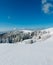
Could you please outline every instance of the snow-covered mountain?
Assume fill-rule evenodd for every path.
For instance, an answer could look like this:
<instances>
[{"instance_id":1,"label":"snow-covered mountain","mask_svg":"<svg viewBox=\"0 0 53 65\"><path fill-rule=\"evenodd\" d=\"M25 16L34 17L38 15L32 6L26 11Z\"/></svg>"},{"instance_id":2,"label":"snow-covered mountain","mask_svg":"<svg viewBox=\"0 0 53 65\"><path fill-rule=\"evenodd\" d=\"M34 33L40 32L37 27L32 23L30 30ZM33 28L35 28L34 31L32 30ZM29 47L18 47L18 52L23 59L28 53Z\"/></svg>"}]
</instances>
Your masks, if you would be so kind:
<instances>
[{"instance_id":1,"label":"snow-covered mountain","mask_svg":"<svg viewBox=\"0 0 53 65\"><path fill-rule=\"evenodd\" d=\"M0 43L13 43L26 41L26 42L30 41L28 42L33 43L38 41L42 41L47 39L51 37L52 35L53 37L53 28L47 28L49 29L36 30L29 30L25 29L21 30L17 30L9 31L5 33L0 34Z\"/></svg>"},{"instance_id":2,"label":"snow-covered mountain","mask_svg":"<svg viewBox=\"0 0 53 65\"><path fill-rule=\"evenodd\" d=\"M8 43L4 44L0 44L0 65L53 65L53 36L51 36L51 37L47 39L44 41L40 41L33 44L29 44L29 41L28 44L24 44L24 42L21 43L23 44L19 44L20 43L22 42L16 42L19 43L17 44L6 44Z\"/></svg>"},{"instance_id":3,"label":"snow-covered mountain","mask_svg":"<svg viewBox=\"0 0 53 65\"><path fill-rule=\"evenodd\" d=\"M26 30L22 31L16 31L18 30L14 31L8 32L1 35L0 36L4 35L4 38L7 34L7 36L11 36L12 34L17 35L20 33L21 36L25 34L26 35L27 34L28 36L28 34L32 36L32 38L26 39L22 41L18 42L17 42L14 44L6 44L8 43L4 44L0 44L0 65L53 65L53 28L47 28L49 29L39 30L34 31L28 30L30 31ZM24 32L27 31L26 33ZM25 35L24 37L26 37Z\"/></svg>"}]
</instances>

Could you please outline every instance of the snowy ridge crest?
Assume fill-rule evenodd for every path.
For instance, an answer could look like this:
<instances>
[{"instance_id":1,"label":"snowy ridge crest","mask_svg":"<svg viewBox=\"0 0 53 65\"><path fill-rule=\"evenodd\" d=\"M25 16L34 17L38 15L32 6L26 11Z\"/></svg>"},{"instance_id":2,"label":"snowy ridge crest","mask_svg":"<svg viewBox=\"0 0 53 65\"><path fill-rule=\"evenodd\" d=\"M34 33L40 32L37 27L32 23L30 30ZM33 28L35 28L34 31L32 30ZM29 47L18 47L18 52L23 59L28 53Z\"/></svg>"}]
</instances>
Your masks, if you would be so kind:
<instances>
[{"instance_id":1,"label":"snowy ridge crest","mask_svg":"<svg viewBox=\"0 0 53 65\"><path fill-rule=\"evenodd\" d=\"M21 42L30 43L30 44L34 43L38 41L43 41L53 36L53 28L47 28L49 29L37 30L25 30L27 29L19 30L9 31L5 33L0 34L0 43L14 43Z\"/></svg>"}]
</instances>

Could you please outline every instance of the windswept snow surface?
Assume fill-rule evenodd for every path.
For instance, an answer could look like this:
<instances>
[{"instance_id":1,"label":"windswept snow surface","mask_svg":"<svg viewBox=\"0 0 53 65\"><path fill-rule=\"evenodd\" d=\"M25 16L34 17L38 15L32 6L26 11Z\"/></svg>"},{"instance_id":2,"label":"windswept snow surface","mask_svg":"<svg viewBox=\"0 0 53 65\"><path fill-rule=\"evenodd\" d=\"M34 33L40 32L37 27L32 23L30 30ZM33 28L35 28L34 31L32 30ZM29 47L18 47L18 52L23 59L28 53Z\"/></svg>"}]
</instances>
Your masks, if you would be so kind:
<instances>
[{"instance_id":1,"label":"windswept snow surface","mask_svg":"<svg viewBox=\"0 0 53 65\"><path fill-rule=\"evenodd\" d=\"M31 44L17 44L19 43L13 44L6 44L8 43L4 44L0 44L0 65L53 65L53 37L52 37L48 39L47 40L38 42Z\"/></svg>"}]
</instances>

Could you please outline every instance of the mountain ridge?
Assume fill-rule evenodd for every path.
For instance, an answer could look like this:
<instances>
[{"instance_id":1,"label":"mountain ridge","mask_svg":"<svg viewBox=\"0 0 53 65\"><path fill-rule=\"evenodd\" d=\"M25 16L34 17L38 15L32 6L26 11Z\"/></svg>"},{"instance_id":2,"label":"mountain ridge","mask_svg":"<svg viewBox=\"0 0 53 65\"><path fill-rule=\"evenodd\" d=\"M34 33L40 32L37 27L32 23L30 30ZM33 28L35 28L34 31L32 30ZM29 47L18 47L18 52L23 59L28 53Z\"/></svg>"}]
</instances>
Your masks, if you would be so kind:
<instances>
[{"instance_id":1,"label":"mountain ridge","mask_svg":"<svg viewBox=\"0 0 53 65\"><path fill-rule=\"evenodd\" d=\"M17 30L18 29L10 31L3 33L5 32L1 33L0 34L0 43L10 43L21 42L25 40L30 41L28 42L32 43L36 42L40 40L45 40L51 37L52 35L53 37L53 28L47 28L49 29L36 30L28 30L30 29L26 30L27 29Z\"/></svg>"}]
</instances>

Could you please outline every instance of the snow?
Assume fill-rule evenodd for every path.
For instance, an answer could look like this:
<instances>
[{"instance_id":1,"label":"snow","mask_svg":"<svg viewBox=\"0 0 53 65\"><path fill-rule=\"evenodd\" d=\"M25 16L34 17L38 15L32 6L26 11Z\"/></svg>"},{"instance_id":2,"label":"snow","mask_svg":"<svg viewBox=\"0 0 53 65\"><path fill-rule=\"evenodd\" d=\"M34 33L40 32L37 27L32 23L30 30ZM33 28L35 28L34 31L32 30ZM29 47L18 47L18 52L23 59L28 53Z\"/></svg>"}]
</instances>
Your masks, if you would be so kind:
<instances>
[{"instance_id":1,"label":"snow","mask_svg":"<svg viewBox=\"0 0 53 65\"><path fill-rule=\"evenodd\" d=\"M50 32L50 35L53 35L53 28L49 28L47 29L41 30L44 31Z\"/></svg>"},{"instance_id":2,"label":"snow","mask_svg":"<svg viewBox=\"0 0 53 65\"><path fill-rule=\"evenodd\" d=\"M19 43L13 44L7 44L9 43L4 44L0 44L0 65L53 65L53 35L52 37L44 41L40 41L32 44L17 44ZM22 43L23 43L23 42L22 41Z\"/></svg>"},{"instance_id":3,"label":"snow","mask_svg":"<svg viewBox=\"0 0 53 65\"><path fill-rule=\"evenodd\" d=\"M34 31L30 30L27 30L23 29L25 30L20 30L23 31L25 33L30 33Z\"/></svg>"},{"instance_id":4,"label":"snow","mask_svg":"<svg viewBox=\"0 0 53 65\"><path fill-rule=\"evenodd\" d=\"M46 29L41 31L47 31L48 32L49 30L49 34L47 33L46 35L48 34L49 35L50 35L52 36L48 38L48 39L40 41L38 41L32 44L30 44L31 42L30 43L31 39L25 40L22 42L18 42L14 44L4 43L0 44L0 65L53 65L53 28L49 28L51 29ZM30 31L24 30L25 33L32 32ZM33 39L34 41L36 40L34 39ZM45 37L46 37L46 36L45 36Z\"/></svg>"}]
</instances>

